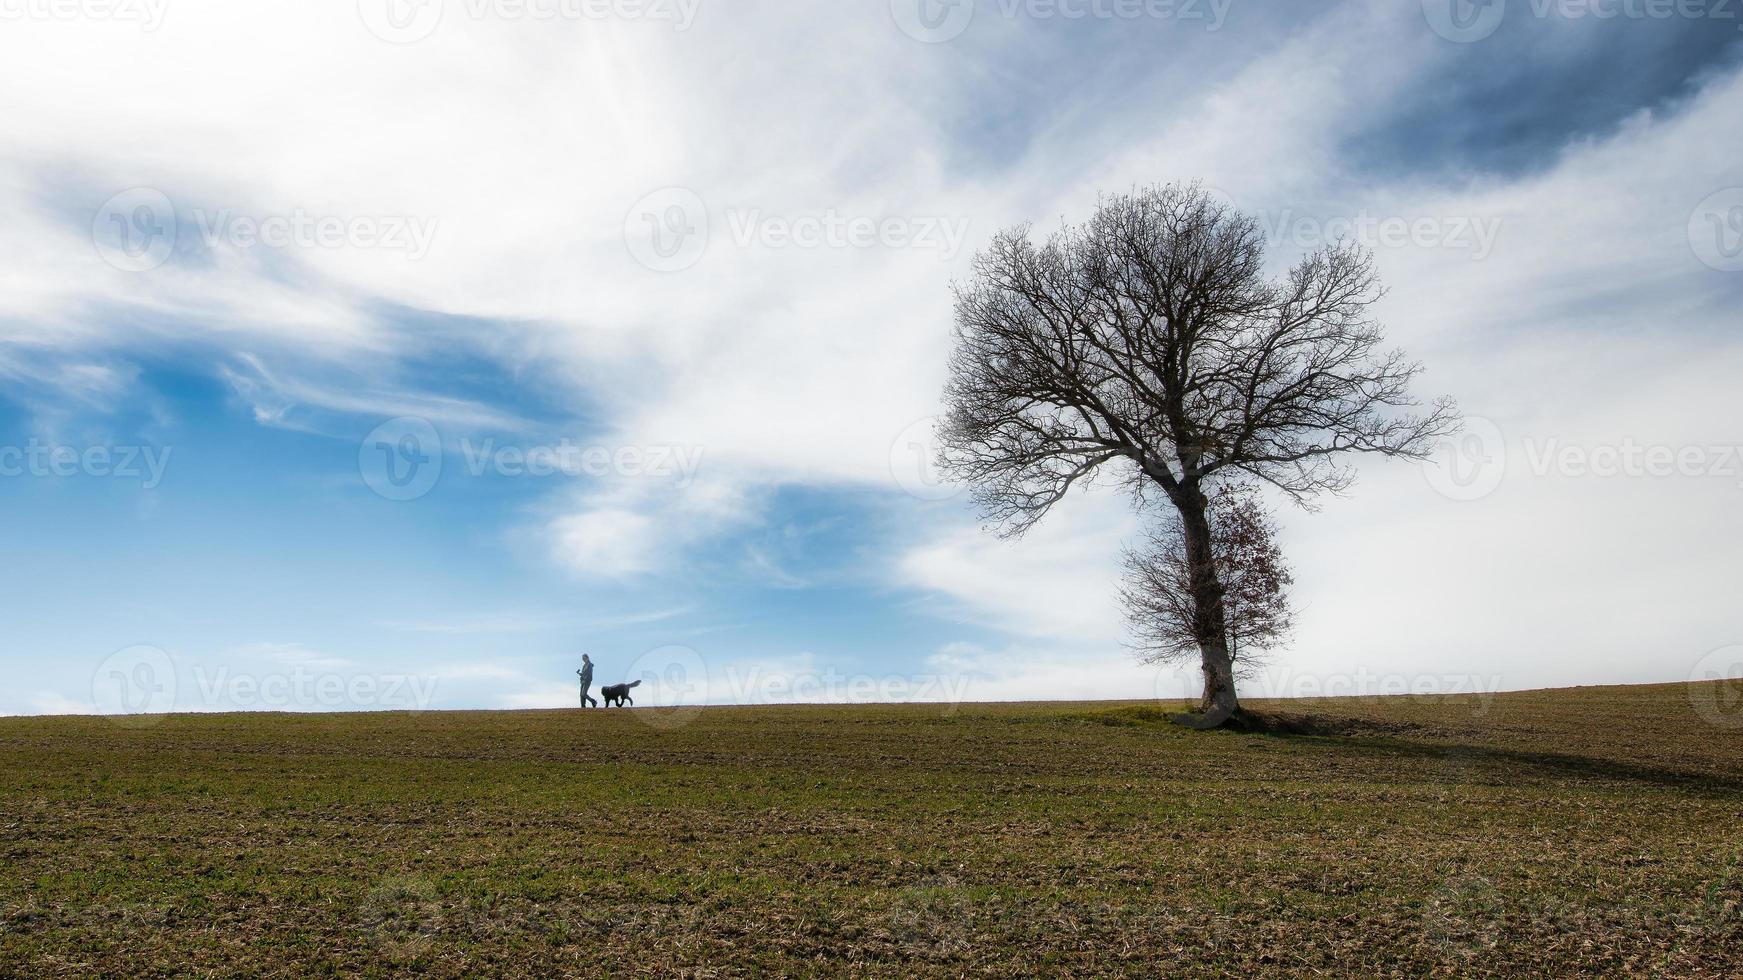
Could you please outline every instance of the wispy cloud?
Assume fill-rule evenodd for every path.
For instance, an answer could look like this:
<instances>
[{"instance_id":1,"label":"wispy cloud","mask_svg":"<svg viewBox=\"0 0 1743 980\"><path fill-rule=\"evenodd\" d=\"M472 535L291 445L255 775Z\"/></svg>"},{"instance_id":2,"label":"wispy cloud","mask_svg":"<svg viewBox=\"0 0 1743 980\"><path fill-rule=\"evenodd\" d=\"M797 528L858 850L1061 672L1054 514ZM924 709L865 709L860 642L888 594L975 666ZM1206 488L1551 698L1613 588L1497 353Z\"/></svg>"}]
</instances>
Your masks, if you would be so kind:
<instances>
[{"instance_id":1,"label":"wispy cloud","mask_svg":"<svg viewBox=\"0 0 1743 980\"><path fill-rule=\"evenodd\" d=\"M312 410L380 420L409 416L460 431L531 432L536 427L529 421L475 401L390 389L359 391L333 383L320 383L286 377L268 368L259 356L244 353L236 356L236 365L219 367L219 375L251 406L255 419L262 424L293 426L292 412ZM305 419L299 419L301 426L313 424Z\"/></svg>"},{"instance_id":2,"label":"wispy cloud","mask_svg":"<svg viewBox=\"0 0 1743 980\"><path fill-rule=\"evenodd\" d=\"M274 642L257 642L230 649L225 655L230 658L303 668L325 670L340 670L357 666L352 660L312 650L296 643Z\"/></svg>"}]
</instances>

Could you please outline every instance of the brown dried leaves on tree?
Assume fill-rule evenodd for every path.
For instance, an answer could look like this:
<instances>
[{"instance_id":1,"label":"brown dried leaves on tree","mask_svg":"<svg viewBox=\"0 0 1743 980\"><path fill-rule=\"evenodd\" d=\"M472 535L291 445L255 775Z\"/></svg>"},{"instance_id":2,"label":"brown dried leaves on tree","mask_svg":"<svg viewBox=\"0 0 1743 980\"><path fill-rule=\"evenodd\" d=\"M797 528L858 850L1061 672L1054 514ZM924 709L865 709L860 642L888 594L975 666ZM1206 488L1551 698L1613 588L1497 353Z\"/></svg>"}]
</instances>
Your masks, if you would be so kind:
<instances>
[{"instance_id":1,"label":"brown dried leaves on tree","mask_svg":"<svg viewBox=\"0 0 1743 980\"><path fill-rule=\"evenodd\" d=\"M1223 609L1230 657L1236 677L1250 676L1262 663L1262 654L1283 644L1292 632L1294 616L1289 590L1295 580L1277 541L1277 525L1253 492L1226 486L1210 497L1208 512L1216 573L1224 588ZM1134 640L1146 663L1175 662L1194 660L1201 654L1194 630L1193 576L1179 517L1169 512L1150 529L1142 545L1125 553L1126 580L1120 593Z\"/></svg>"}]
</instances>

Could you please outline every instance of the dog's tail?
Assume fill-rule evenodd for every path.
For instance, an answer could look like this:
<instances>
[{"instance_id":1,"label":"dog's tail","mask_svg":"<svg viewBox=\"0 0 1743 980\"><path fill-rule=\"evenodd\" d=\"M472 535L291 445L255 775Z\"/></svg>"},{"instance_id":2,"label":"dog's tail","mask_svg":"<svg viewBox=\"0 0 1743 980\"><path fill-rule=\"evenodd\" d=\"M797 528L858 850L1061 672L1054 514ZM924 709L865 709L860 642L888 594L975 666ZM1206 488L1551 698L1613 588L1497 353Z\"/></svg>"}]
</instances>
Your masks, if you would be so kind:
<instances>
[{"instance_id":1,"label":"dog's tail","mask_svg":"<svg viewBox=\"0 0 1743 980\"><path fill-rule=\"evenodd\" d=\"M639 679L624 685L628 688L633 688L640 685L643 682Z\"/></svg>"}]
</instances>

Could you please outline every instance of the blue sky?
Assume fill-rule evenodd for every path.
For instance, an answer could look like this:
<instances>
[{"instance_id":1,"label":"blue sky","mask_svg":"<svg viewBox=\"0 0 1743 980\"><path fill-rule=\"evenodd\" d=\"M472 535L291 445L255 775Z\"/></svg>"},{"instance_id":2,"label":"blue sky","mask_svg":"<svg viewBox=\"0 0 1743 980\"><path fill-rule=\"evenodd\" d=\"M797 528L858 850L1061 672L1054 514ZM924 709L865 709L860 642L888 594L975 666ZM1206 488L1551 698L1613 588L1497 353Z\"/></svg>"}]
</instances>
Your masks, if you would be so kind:
<instances>
[{"instance_id":1,"label":"blue sky","mask_svg":"<svg viewBox=\"0 0 1743 980\"><path fill-rule=\"evenodd\" d=\"M1322 239L1353 233L1377 250L1390 335L1427 363L1423 395L1453 394L1474 420L1472 437L1432 465L1366 464L1355 490L1314 513L1281 511L1303 614L1298 635L1253 693L1474 690L1684 678L1736 663L1740 462L1743 266L1743 23L1727 4L1685 6L1660 17L1641 4L1449 3L1053 3L657 4L638 15L434 0L393 22L373 3L26 5L0 36L0 255L0 610L0 714L112 709L116 668L162 667L164 708L544 707L572 703L574 666L590 652L604 681L644 675L651 698L739 701L1174 696L1192 687L1186 673L1135 664L1113 603L1120 549L1139 525L1113 486L1085 492L1019 543L992 539L964 497L927 480L923 464L948 350L951 283L998 228L1082 219L1100 191L1194 178L1261 218L1280 269ZM404 445L425 467L412 499L381 476ZM523 459L549 450L599 463L533 476Z\"/></svg>"}]
</instances>

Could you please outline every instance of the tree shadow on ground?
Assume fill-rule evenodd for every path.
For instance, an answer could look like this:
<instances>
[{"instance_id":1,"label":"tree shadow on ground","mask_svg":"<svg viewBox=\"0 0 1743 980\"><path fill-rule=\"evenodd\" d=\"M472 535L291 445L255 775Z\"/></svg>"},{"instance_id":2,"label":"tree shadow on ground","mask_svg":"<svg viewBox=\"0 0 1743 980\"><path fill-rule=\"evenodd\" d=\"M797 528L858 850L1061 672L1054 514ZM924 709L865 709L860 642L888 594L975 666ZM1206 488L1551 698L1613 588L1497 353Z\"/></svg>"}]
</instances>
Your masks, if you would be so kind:
<instances>
[{"instance_id":1,"label":"tree shadow on ground","mask_svg":"<svg viewBox=\"0 0 1743 980\"><path fill-rule=\"evenodd\" d=\"M1310 742L1368 756L1381 755L1397 759L1432 760L1470 773L1470 779L1449 780L1512 785L1518 777L1565 781L1629 783L1672 789L1683 793L1723 799L1743 798L1743 777L1729 773L1719 773L1573 753L1509 748L1464 741L1421 741L1395 736L1290 732L1268 732L1275 737Z\"/></svg>"},{"instance_id":2,"label":"tree shadow on ground","mask_svg":"<svg viewBox=\"0 0 1743 980\"><path fill-rule=\"evenodd\" d=\"M1517 785L1521 779L1619 783L1652 786L1715 799L1743 799L1743 773L1705 771L1585 754L1506 747L1484 743L1479 728L1453 728L1407 721L1245 710L1235 724L1206 734L1264 736L1369 759L1388 758L1399 761L1432 761L1447 771L1449 783L1479 783L1500 786ZM1099 712L1092 717L1097 723L1123 727L1167 727L1178 712L1152 704Z\"/></svg>"}]
</instances>

